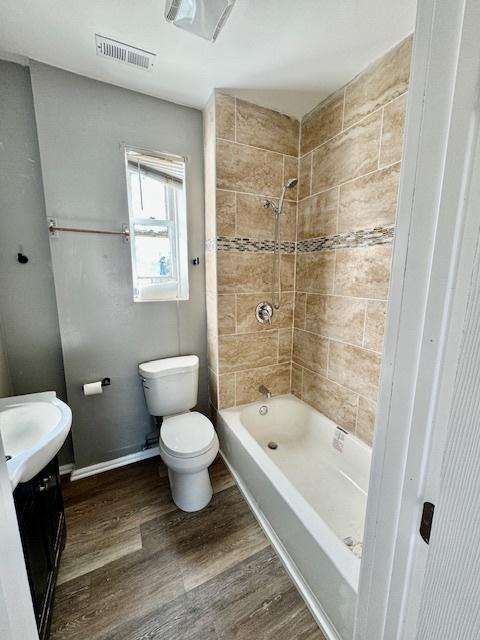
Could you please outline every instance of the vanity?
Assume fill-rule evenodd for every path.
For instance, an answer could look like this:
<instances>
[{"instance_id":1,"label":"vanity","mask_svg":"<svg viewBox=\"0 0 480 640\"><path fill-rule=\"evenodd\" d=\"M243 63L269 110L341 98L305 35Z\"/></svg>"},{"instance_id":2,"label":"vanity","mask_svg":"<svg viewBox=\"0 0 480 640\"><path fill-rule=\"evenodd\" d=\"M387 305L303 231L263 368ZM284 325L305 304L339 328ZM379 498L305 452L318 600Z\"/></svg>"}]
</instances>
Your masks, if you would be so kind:
<instances>
[{"instance_id":1,"label":"vanity","mask_svg":"<svg viewBox=\"0 0 480 640\"><path fill-rule=\"evenodd\" d=\"M48 392L0 399L0 434L6 459L7 469L12 489L36 621L40 640L44 640L48 637L54 593L61 554L65 544L65 519L57 455L70 430L72 417L69 407L55 396L55 392Z\"/></svg>"},{"instance_id":2,"label":"vanity","mask_svg":"<svg viewBox=\"0 0 480 640\"><path fill-rule=\"evenodd\" d=\"M57 456L40 471L40 472L27 482L18 484L13 494L34 610L40 640L47 639L52 609L53 599L61 553L65 544L65 520Z\"/></svg>"}]
</instances>

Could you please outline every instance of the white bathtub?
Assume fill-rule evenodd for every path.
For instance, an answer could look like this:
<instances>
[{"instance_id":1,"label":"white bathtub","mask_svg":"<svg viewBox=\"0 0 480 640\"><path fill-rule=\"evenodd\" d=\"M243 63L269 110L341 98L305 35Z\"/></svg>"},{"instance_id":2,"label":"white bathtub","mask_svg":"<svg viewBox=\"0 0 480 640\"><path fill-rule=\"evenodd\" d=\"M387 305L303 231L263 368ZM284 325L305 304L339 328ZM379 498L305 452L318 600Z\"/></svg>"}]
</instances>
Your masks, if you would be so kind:
<instances>
[{"instance_id":1,"label":"white bathtub","mask_svg":"<svg viewBox=\"0 0 480 640\"><path fill-rule=\"evenodd\" d=\"M220 411L217 426L222 454L259 521L267 532L314 615L328 638L350 640L353 635L353 625L359 577L360 559L370 462L370 448L355 437L347 434L325 416L290 394L264 401ZM260 407L268 407L268 412L261 416ZM270 441L279 446L275 450L268 447ZM350 547L343 541L347 538L354 544Z\"/></svg>"}]
</instances>

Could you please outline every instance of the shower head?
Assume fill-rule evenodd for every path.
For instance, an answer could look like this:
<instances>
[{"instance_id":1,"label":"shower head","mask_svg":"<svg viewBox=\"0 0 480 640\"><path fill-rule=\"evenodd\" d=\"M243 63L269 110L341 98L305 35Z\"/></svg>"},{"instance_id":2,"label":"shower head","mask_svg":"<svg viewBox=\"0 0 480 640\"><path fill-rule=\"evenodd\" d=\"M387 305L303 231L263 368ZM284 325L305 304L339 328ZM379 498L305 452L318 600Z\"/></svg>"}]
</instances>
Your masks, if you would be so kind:
<instances>
[{"instance_id":1,"label":"shower head","mask_svg":"<svg viewBox=\"0 0 480 640\"><path fill-rule=\"evenodd\" d=\"M286 189L290 189L295 187L297 185L298 181L298 179L296 178L292 178L288 179L284 186Z\"/></svg>"}]
</instances>

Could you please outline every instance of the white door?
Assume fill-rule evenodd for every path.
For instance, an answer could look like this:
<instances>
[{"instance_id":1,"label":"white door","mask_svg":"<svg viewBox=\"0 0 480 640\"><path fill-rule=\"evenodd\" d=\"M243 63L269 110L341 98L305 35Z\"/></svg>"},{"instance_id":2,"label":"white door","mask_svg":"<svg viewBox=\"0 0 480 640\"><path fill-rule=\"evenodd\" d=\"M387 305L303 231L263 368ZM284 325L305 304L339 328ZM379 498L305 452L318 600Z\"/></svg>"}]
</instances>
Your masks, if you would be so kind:
<instances>
[{"instance_id":1,"label":"white door","mask_svg":"<svg viewBox=\"0 0 480 640\"><path fill-rule=\"evenodd\" d=\"M470 414L460 413L456 404L462 391L462 350L464 331L468 321L467 308L475 268L475 254L480 221L480 166L476 158L478 154L478 107L480 68L480 2L476 0L419 0L398 220L382 376L367 517L355 640L471 639L480 635L446 634L444 625L454 605L440 617L437 609L449 599L446 577L457 575L458 599L462 591L462 576L452 570L464 563L470 550L452 540L452 521L462 513L467 499L473 507L472 496L457 483L453 491L453 460L460 464L460 446L474 450L480 440L480 432L471 427L476 405L469 407ZM419 529L423 506L426 501L436 504L430 547L420 538ZM471 374L469 398L480 397ZM455 554L445 555L448 544L455 544ZM471 442L459 442L468 429ZM462 489L462 496L451 493ZM458 511L451 511L455 500Z\"/></svg>"}]
</instances>

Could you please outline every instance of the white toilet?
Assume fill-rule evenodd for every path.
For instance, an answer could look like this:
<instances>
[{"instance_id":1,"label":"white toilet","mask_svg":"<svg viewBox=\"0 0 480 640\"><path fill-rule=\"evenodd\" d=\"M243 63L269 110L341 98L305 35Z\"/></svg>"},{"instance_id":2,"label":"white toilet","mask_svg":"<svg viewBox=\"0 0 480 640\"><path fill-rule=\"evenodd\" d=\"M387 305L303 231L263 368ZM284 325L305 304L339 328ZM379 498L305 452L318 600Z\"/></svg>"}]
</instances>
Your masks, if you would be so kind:
<instances>
[{"instance_id":1,"label":"white toilet","mask_svg":"<svg viewBox=\"0 0 480 640\"><path fill-rule=\"evenodd\" d=\"M210 502L213 492L208 472L208 468L218 454L219 442L212 424L208 418L197 412L190 412L197 402L199 361L197 356L191 355L145 362L139 365L147 406L150 414L156 417L164 417L160 430L159 448L161 457L167 467L173 500L180 509L190 512L202 509Z\"/></svg>"}]
</instances>

